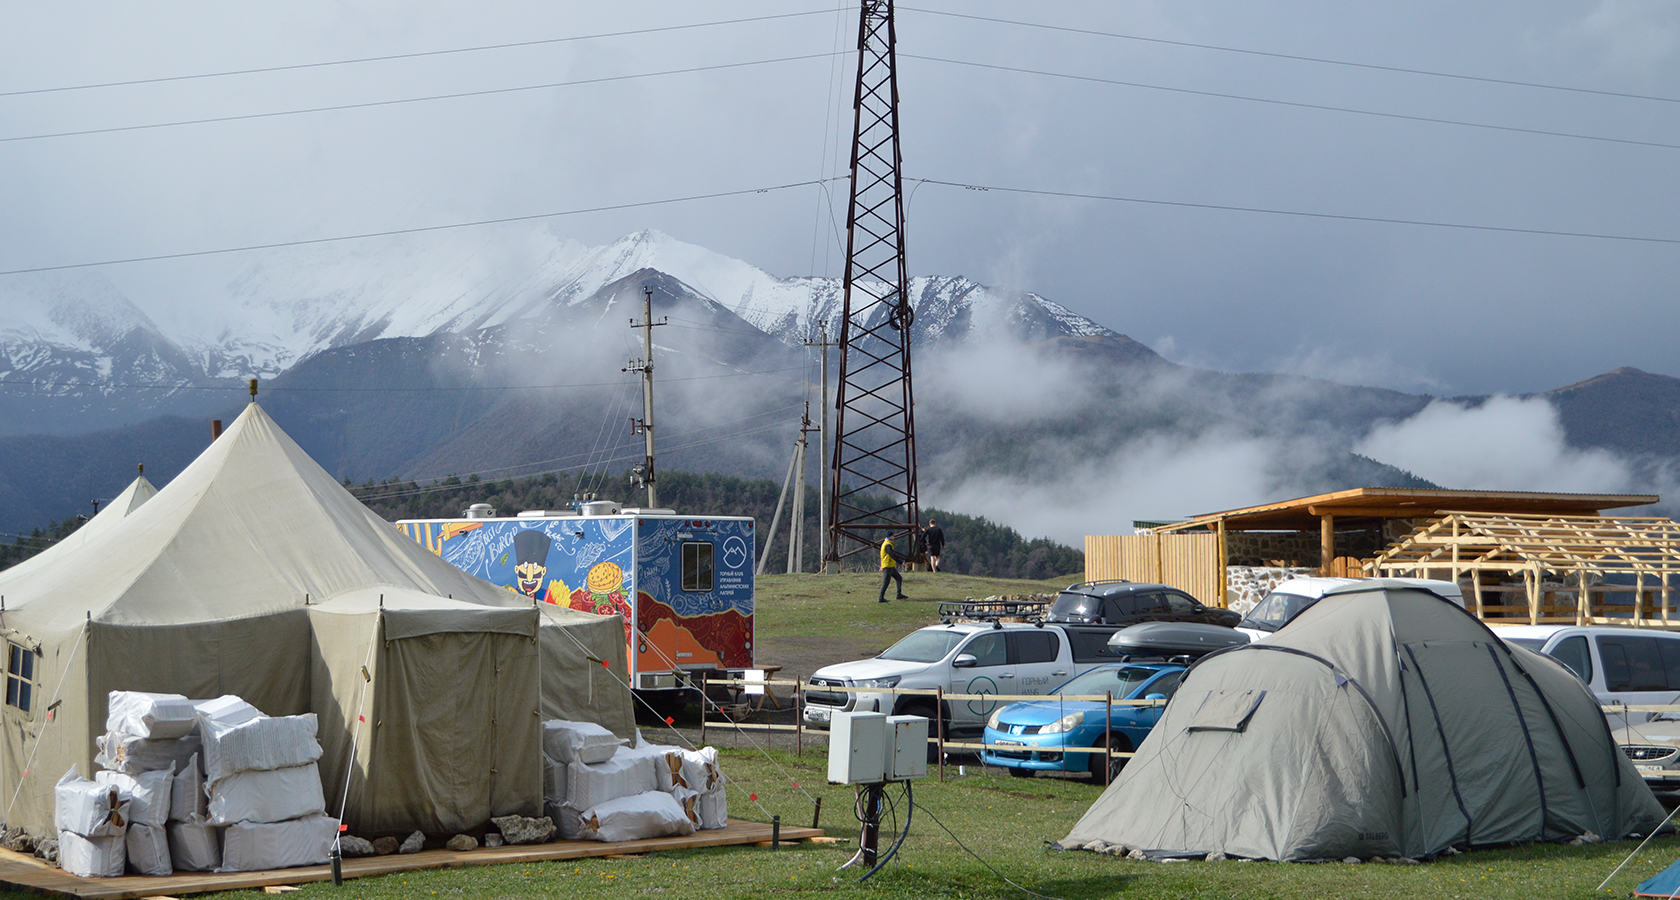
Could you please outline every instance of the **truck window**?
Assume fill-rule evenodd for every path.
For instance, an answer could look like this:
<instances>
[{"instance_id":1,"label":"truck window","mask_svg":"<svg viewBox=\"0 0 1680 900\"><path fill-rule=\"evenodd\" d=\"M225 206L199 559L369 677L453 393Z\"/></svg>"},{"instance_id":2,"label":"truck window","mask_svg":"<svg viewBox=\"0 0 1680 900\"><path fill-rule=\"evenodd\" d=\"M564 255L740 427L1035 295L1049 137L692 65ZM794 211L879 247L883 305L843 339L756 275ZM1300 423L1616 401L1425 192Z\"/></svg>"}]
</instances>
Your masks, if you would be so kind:
<instances>
[{"instance_id":1,"label":"truck window","mask_svg":"<svg viewBox=\"0 0 1680 900\"><path fill-rule=\"evenodd\" d=\"M1107 642L1109 638L1114 632L1113 628L1099 627L1084 628L1078 627L1064 626L1060 629L1068 636L1073 652L1074 662L1081 663L1118 660L1120 654L1110 649Z\"/></svg>"},{"instance_id":2,"label":"truck window","mask_svg":"<svg viewBox=\"0 0 1680 900\"><path fill-rule=\"evenodd\" d=\"M1133 596L1129 594L1112 596L1106 598L1104 609L1104 617L1108 623L1113 624L1124 622L1135 614L1135 602Z\"/></svg>"},{"instance_id":3,"label":"truck window","mask_svg":"<svg viewBox=\"0 0 1680 900\"><path fill-rule=\"evenodd\" d=\"M1167 609L1166 601L1160 592L1135 593L1136 613L1143 615L1152 615L1164 613Z\"/></svg>"},{"instance_id":4,"label":"truck window","mask_svg":"<svg viewBox=\"0 0 1680 900\"><path fill-rule=\"evenodd\" d=\"M683 542L681 549L681 586L683 591L704 593L713 591L714 586L714 565L713 544L709 542Z\"/></svg>"},{"instance_id":5,"label":"truck window","mask_svg":"<svg viewBox=\"0 0 1680 900\"><path fill-rule=\"evenodd\" d=\"M1187 595L1176 592L1166 592L1164 595L1169 612L1175 614L1189 614L1193 612L1197 604Z\"/></svg>"},{"instance_id":6,"label":"truck window","mask_svg":"<svg viewBox=\"0 0 1680 900\"><path fill-rule=\"evenodd\" d=\"M975 655L978 666L982 667L1006 665L1008 661L1005 635L1001 633L985 633L969 642L960 652Z\"/></svg>"},{"instance_id":7,"label":"truck window","mask_svg":"<svg viewBox=\"0 0 1680 900\"><path fill-rule=\"evenodd\" d=\"M1593 668L1585 636L1575 635L1566 638L1558 643L1548 654L1573 672L1585 682L1590 683L1593 677ZM1679 646L1680 642L1673 642Z\"/></svg>"},{"instance_id":8,"label":"truck window","mask_svg":"<svg viewBox=\"0 0 1680 900\"><path fill-rule=\"evenodd\" d=\"M1657 639L1642 637L1614 637L1602 636L1597 638L1601 658L1605 667L1606 689L1613 692L1642 692L1667 690L1667 684L1660 648L1656 646Z\"/></svg>"},{"instance_id":9,"label":"truck window","mask_svg":"<svg viewBox=\"0 0 1680 900\"><path fill-rule=\"evenodd\" d=\"M1009 639L1014 645L1015 663L1022 664L1054 662L1059 654L1059 642L1055 634L1047 631L1014 632L1009 634Z\"/></svg>"}]
</instances>

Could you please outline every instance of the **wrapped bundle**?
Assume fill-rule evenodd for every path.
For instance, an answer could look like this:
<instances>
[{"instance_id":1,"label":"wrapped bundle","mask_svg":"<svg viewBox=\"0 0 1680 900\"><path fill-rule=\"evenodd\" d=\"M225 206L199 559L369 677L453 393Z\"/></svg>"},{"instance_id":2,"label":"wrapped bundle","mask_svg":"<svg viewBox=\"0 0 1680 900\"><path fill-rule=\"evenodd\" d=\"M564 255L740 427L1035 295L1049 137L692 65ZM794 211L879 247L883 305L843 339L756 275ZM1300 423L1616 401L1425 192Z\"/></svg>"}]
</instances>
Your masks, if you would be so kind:
<instances>
[{"instance_id":1,"label":"wrapped bundle","mask_svg":"<svg viewBox=\"0 0 1680 900\"><path fill-rule=\"evenodd\" d=\"M113 837L121 838L126 828L129 797L116 785L99 783L80 777L77 767L73 766L55 786L55 827L62 832L69 832L87 838Z\"/></svg>"},{"instance_id":2,"label":"wrapped bundle","mask_svg":"<svg viewBox=\"0 0 1680 900\"><path fill-rule=\"evenodd\" d=\"M130 775L111 771L96 772L95 779L96 784L113 785L130 798L127 808L127 819L130 825L162 826L168 821L174 777L171 770L166 769Z\"/></svg>"},{"instance_id":3,"label":"wrapped bundle","mask_svg":"<svg viewBox=\"0 0 1680 900\"><path fill-rule=\"evenodd\" d=\"M175 739L187 736L196 725L197 713L192 702L182 695L123 691L111 691L108 695L108 714L106 728L108 732L121 733L152 740Z\"/></svg>"},{"instance_id":4,"label":"wrapped bundle","mask_svg":"<svg viewBox=\"0 0 1680 900\"><path fill-rule=\"evenodd\" d=\"M228 827L224 832L221 865L214 871L221 872L257 871L327 863L338 829L338 821L328 816L315 816L276 823L257 823L241 822Z\"/></svg>"},{"instance_id":5,"label":"wrapped bundle","mask_svg":"<svg viewBox=\"0 0 1680 900\"><path fill-rule=\"evenodd\" d=\"M279 769L310 764L321 758L322 749L316 738L317 720L313 712L297 716L252 718L231 725L209 718L201 719L201 736L203 740L202 763L206 779L213 783L238 772Z\"/></svg>"},{"instance_id":6,"label":"wrapped bundle","mask_svg":"<svg viewBox=\"0 0 1680 900\"><path fill-rule=\"evenodd\" d=\"M588 764L603 763L610 759L625 742L604 727L594 723L557 720L545 721L543 732L543 746L545 754L561 763L581 762Z\"/></svg>"},{"instance_id":7,"label":"wrapped bundle","mask_svg":"<svg viewBox=\"0 0 1680 900\"><path fill-rule=\"evenodd\" d=\"M673 795L660 791L649 791L640 794L611 800L594 807L582 814L582 838L592 840L612 842L691 834L696 828Z\"/></svg>"},{"instance_id":8,"label":"wrapped bundle","mask_svg":"<svg viewBox=\"0 0 1680 900\"><path fill-rule=\"evenodd\" d=\"M209 822L214 825L230 825L237 822L272 823L309 816L320 816L325 810L323 791L317 763L276 769L238 772L213 783L207 806Z\"/></svg>"}]
</instances>

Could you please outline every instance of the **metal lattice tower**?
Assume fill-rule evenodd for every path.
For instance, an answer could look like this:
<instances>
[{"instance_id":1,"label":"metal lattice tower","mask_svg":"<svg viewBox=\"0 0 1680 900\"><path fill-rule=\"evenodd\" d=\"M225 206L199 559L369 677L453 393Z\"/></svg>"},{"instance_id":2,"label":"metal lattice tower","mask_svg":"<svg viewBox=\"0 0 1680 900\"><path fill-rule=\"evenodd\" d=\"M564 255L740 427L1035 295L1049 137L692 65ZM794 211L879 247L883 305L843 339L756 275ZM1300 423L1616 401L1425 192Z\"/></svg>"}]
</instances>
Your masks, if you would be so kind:
<instances>
[{"instance_id":1,"label":"metal lattice tower","mask_svg":"<svg viewBox=\"0 0 1680 900\"><path fill-rule=\"evenodd\" d=\"M863 0L859 34L843 310L839 339L840 357L829 529L828 558L832 560L867 549L889 535L914 534L919 525L910 351L913 314L908 295L895 59L893 0Z\"/></svg>"}]
</instances>

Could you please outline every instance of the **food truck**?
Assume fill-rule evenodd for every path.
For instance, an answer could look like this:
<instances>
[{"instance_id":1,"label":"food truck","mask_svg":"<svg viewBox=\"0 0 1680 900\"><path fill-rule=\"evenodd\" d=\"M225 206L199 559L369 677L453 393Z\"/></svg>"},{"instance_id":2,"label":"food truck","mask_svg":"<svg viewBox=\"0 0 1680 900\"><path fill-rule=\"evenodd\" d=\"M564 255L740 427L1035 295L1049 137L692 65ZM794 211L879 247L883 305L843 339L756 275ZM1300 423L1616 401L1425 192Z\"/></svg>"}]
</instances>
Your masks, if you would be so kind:
<instances>
[{"instance_id":1,"label":"food truck","mask_svg":"<svg viewBox=\"0 0 1680 900\"><path fill-rule=\"evenodd\" d=\"M593 613L620 616L624 622L632 687L646 691L688 687L693 674L704 670L739 674L753 668L755 535L753 518L679 515L668 509L624 509L608 500L576 503L575 509L526 511L512 517L499 517L485 504L474 505L461 518L405 520L396 523L400 530L463 571L535 600Z\"/></svg>"}]
</instances>

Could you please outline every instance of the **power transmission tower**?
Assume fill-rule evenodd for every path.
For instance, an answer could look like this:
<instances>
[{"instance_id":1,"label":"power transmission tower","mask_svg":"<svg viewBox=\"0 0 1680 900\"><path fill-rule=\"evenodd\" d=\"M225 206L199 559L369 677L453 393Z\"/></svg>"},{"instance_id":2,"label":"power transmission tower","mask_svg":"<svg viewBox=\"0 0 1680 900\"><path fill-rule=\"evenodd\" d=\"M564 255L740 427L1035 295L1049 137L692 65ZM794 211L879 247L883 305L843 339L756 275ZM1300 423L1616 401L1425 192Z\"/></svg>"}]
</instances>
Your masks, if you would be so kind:
<instances>
[{"instance_id":1,"label":"power transmission tower","mask_svg":"<svg viewBox=\"0 0 1680 900\"><path fill-rule=\"evenodd\" d=\"M642 329L644 341L644 359L631 361L622 371L642 373L644 414L641 420L631 416L630 421L633 434L645 434L645 457L642 463L632 468L632 486L646 486L647 508L657 508L653 400L653 358L652 327L668 324L666 319L655 322L651 314L652 287L644 285L644 315L642 321L630 320L631 327Z\"/></svg>"},{"instance_id":2,"label":"power transmission tower","mask_svg":"<svg viewBox=\"0 0 1680 900\"><path fill-rule=\"evenodd\" d=\"M845 271L836 421L827 560L832 560L864 550L891 535L916 532L919 523L910 349L913 314L908 294L898 117L893 0L863 0L860 20Z\"/></svg>"}]
</instances>

